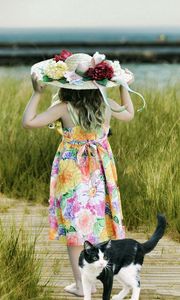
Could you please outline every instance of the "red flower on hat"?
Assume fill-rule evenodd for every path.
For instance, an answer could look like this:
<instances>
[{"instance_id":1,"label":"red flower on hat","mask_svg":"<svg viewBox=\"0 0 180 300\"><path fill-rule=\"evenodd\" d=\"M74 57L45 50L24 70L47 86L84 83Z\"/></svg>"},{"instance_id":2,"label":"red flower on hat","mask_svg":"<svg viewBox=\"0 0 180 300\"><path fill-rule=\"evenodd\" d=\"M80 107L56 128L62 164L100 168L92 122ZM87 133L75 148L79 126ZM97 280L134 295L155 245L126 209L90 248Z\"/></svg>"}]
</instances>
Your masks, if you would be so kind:
<instances>
[{"instance_id":1,"label":"red flower on hat","mask_svg":"<svg viewBox=\"0 0 180 300\"><path fill-rule=\"evenodd\" d=\"M59 60L64 61L70 56L73 54L69 51L67 50L62 50L60 54L59 55L55 55L54 58L54 59L57 63Z\"/></svg>"},{"instance_id":2,"label":"red flower on hat","mask_svg":"<svg viewBox=\"0 0 180 300\"><path fill-rule=\"evenodd\" d=\"M102 62L98 64L93 68L91 67L87 70L86 75L94 80L101 80L105 79L105 78L110 80L113 77L114 73L113 69L108 63L103 61L104 62Z\"/></svg>"}]
</instances>

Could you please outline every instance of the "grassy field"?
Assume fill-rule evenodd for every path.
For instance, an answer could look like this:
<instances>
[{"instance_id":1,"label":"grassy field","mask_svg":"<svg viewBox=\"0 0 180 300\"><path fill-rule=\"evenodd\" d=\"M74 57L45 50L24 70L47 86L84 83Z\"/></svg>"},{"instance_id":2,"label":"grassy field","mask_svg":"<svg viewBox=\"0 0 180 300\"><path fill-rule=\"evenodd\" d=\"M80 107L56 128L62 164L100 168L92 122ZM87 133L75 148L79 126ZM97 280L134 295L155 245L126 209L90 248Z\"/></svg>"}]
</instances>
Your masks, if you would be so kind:
<instances>
[{"instance_id":1,"label":"grassy field","mask_svg":"<svg viewBox=\"0 0 180 300\"><path fill-rule=\"evenodd\" d=\"M161 212L167 215L169 226L169 230L176 238L180 232L180 191L179 184L180 180L179 176L180 172L178 168L180 153L179 120L180 104L177 85L167 87L163 89L158 89L154 83L154 87L136 86L134 83L133 88L141 92L144 96L147 102L147 107L142 113L136 113L135 118L129 123L118 122L117 120L112 120L112 128L113 134L110 138L110 141L116 162L121 193L124 218L126 226L130 229L135 229L142 225L146 225L148 230L156 221L156 216L157 212ZM22 198L47 204L49 193L49 186L51 167L52 161L61 138L57 132L46 128L27 130L22 127L21 122L23 112L32 92L31 83L24 80L18 80L10 78L0 80L1 87L0 94L0 106L1 114L0 125L1 129L0 140L0 191L11 197ZM39 111L41 111L50 105L51 95L50 89L47 89L41 100ZM132 99L137 109L140 105L140 101L137 96L132 94ZM111 97L117 98L117 90L110 90Z\"/></svg>"},{"instance_id":2,"label":"grassy field","mask_svg":"<svg viewBox=\"0 0 180 300\"><path fill-rule=\"evenodd\" d=\"M0 298L4 300L16 300L35 299L49 300L50 296L49 292L45 292L42 286L39 285L41 274L42 262L36 258L35 251L35 247L37 240L37 236L33 240L23 228L16 229L15 224L9 224L8 228L6 228L0 223L0 287Z\"/></svg>"}]
</instances>

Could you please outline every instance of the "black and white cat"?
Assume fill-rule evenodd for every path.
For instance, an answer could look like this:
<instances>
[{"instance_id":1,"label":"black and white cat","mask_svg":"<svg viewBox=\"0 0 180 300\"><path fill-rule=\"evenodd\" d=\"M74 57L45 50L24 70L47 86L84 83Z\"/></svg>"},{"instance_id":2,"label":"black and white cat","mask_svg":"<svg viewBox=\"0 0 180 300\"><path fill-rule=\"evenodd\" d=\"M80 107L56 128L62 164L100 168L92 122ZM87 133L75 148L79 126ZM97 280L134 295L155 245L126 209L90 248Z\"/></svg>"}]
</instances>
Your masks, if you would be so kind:
<instances>
[{"instance_id":1,"label":"black and white cat","mask_svg":"<svg viewBox=\"0 0 180 300\"><path fill-rule=\"evenodd\" d=\"M158 213L158 224L156 229L151 238L147 241L143 243L139 243L138 241L131 239L111 240L94 245L87 241L84 244L84 249L81 253L79 259L79 267L81 272L84 295L84 300L91 300L91 289L97 278L103 283L103 300L108 300L110 299L114 277L123 284L123 289L119 294L112 297L113 300L121 300L132 290L131 300L138 300L140 293L140 272L143 262L145 254L153 250L156 245L163 235L166 227L166 220L164 216Z\"/></svg>"}]
</instances>

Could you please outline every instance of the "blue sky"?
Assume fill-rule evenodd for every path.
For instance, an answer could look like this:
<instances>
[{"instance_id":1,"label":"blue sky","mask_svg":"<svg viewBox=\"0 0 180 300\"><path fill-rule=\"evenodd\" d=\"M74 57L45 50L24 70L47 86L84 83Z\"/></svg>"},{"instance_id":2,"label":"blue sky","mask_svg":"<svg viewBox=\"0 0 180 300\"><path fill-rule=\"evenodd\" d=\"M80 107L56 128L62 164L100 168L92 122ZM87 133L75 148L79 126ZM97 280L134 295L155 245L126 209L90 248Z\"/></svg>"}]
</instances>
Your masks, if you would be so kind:
<instances>
[{"instance_id":1,"label":"blue sky","mask_svg":"<svg viewBox=\"0 0 180 300\"><path fill-rule=\"evenodd\" d=\"M57 27L66 28L70 27L91 28L116 27L114 28L123 27L180 27L180 0L109 0L29 0L0 0L0 27L50 27L48 28Z\"/></svg>"}]
</instances>

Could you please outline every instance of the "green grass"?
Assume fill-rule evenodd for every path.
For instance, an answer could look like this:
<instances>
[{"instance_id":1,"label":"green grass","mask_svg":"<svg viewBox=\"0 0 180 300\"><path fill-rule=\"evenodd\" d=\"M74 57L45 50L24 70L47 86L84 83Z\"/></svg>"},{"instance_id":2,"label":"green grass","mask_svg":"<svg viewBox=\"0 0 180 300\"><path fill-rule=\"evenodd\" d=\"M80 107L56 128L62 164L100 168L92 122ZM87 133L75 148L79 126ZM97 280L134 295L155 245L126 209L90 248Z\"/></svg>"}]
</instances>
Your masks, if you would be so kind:
<instances>
[{"instance_id":1,"label":"green grass","mask_svg":"<svg viewBox=\"0 0 180 300\"><path fill-rule=\"evenodd\" d=\"M28 236L26 231L22 227L18 229L15 227L13 223L8 225L8 229L0 222L0 286L0 299L7 300L22 300L29 299L34 300L38 299L47 300L51 299L50 295L47 291L45 292L43 287L39 285L39 282L41 274L41 264L43 263L38 260L35 254L36 237L33 239Z\"/></svg>"},{"instance_id":2,"label":"green grass","mask_svg":"<svg viewBox=\"0 0 180 300\"><path fill-rule=\"evenodd\" d=\"M0 154L1 158L0 163L0 191L11 197L21 197L32 200L36 200L39 202L47 201L49 189L48 184L49 184L50 170L54 154L59 142L60 136L47 128L32 130L27 130L22 127L22 118L23 112L32 92L30 84L24 81L19 81L7 78L6 81L1 80L0 101L1 116L0 121L1 130L0 139ZM48 94L41 104L41 110L51 104L48 101Z\"/></svg>"},{"instance_id":3,"label":"green grass","mask_svg":"<svg viewBox=\"0 0 180 300\"><path fill-rule=\"evenodd\" d=\"M141 92L144 96L147 102L147 107L143 112L137 113L132 121L127 123L112 120L112 127L113 135L110 140L117 167L118 175L118 180L121 192L123 211L126 226L131 230L145 224L148 228L155 224L157 212L162 212L166 214L169 224L169 229L176 237L180 231L180 204L179 173L178 166L180 154L179 121L180 104L177 85L167 87L163 89L157 88L155 84L152 87L148 86L133 86L133 88ZM47 204L49 193L49 186L52 161L61 138L57 132L46 128L27 130L21 126L23 112L32 92L31 83L26 81L20 81L10 78L6 78L6 80L1 79L0 102L1 117L0 122L1 131L0 140L1 145L0 150L0 191L11 197L19 197ZM41 111L50 105L51 95L50 88L48 88L42 98L39 111ZM140 99L135 95L131 94L136 110L140 105ZM111 97L117 98L117 90L110 90Z\"/></svg>"},{"instance_id":4,"label":"green grass","mask_svg":"<svg viewBox=\"0 0 180 300\"><path fill-rule=\"evenodd\" d=\"M165 213L167 217L170 231L177 237L180 232L180 190L179 186L180 178L179 161L180 153L179 122L180 103L178 97L178 86L168 87L163 90L152 89L147 90L140 87L136 89L141 90L147 102L147 107L142 113L136 113L135 117L130 123L119 123L113 120L113 135L110 140L116 161L120 188L122 197L122 202L125 220L127 227L133 229L145 224L150 228L156 221L156 214L159 212ZM139 101L137 97L132 95L136 108Z\"/></svg>"}]
</instances>

